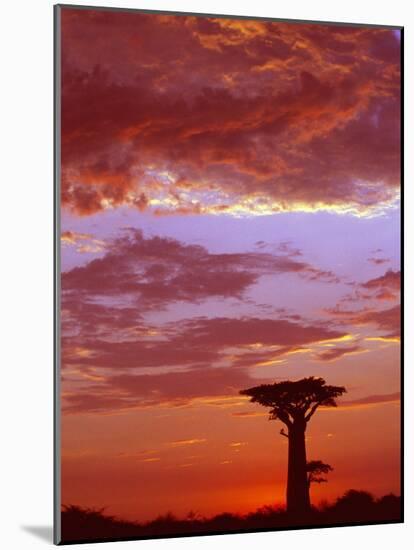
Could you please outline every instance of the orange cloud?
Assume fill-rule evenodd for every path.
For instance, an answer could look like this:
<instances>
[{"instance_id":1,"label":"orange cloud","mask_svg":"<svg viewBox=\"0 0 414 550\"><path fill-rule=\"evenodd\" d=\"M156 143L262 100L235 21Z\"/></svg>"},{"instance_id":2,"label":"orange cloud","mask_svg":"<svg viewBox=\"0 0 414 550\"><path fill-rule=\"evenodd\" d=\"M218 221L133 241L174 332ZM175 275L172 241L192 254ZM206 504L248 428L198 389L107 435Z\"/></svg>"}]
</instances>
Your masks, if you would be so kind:
<instances>
[{"instance_id":1,"label":"orange cloud","mask_svg":"<svg viewBox=\"0 0 414 550\"><path fill-rule=\"evenodd\" d=\"M195 438L191 439L186 439L173 441L168 444L172 447L181 447L185 446L201 444L201 443L205 443L207 440L203 438Z\"/></svg>"},{"instance_id":2,"label":"orange cloud","mask_svg":"<svg viewBox=\"0 0 414 550\"><path fill-rule=\"evenodd\" d=\"M268 414L266 413L253 412L243 411L238 411L240 412L235 412L231 413L231 416L242 418L247 418L261 416L266 416L267 418Z\"/></svg>"},{"instance_id":3,"label":"orange cloud","mask_svg":"<svg viewBox=\"0 0 414 550\"><path fill-rule=\"evenodd\" d=\"M85 233L81 233L73 231L63 231L61 235L61 241L62 245L67 246L72 246L76 247L76 251L82 253L94 253L103 251L105 247L105 242L99 239L95 239L92 235Z\"/></svg>"}]
</instances>

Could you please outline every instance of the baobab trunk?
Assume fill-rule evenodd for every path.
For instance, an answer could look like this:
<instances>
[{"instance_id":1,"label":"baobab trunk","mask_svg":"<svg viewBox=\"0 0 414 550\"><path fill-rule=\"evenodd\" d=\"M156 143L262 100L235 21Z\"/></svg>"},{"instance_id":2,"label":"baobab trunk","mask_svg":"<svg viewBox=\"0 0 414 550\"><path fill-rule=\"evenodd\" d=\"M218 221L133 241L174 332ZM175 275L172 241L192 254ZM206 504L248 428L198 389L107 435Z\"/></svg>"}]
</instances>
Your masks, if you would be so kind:
<instances>
[{"instance_id":1,"label":"baobab trunk","mask_svg":"<svg viewBox=\"0 0 414 550\"><path fill-rule=\"evenodd\" d=\"M309 490L306 465L307 465L306 454L305 439L306 421L299 420L294 422L289 428L288 437L289 441L288 462L287 502L287 510L292 513L299 514L306 514L310 509Z\"/></svg>"}]
</instances>

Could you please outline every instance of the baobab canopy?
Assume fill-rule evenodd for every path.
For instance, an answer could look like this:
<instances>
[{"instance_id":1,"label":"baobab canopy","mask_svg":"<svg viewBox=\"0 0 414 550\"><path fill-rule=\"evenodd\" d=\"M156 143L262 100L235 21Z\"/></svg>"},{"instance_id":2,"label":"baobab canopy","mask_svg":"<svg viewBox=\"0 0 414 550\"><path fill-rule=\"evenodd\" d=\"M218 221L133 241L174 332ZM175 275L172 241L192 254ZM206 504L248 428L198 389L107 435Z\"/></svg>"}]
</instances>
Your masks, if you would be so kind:
<instances>
[{"instance_id":1,"label":"baobab canopy","mask_svg":"<svg viewBox=\"0 0 414 550\"><path fill-rule=\"evenodd\" d=\"M337 406L335 399L339 396L346 392L346 387L327 385L323 378L308 377L295 381L286 381L270 384L265 384L240 391L240 394L251 397L251 402L256 402L266 407L270 407L270 419L274 420L278 419L288 425L293 422L297 416L304 416L305 421L309 420L319 406L333 407Z\"/></svg>"}]
</instances>

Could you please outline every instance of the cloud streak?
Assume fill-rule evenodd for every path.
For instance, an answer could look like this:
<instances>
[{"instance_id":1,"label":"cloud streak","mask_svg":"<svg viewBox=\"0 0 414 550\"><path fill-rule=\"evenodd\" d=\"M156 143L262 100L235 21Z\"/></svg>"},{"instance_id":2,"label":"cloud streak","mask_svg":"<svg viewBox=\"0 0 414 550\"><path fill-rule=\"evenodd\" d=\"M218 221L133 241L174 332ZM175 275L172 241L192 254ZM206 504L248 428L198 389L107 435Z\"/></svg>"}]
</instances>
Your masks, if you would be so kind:
<instances>
[{"instance_id":1,"label":"cloud streak","mask_svg":"<svg viewBox=\"0 0 414 550\"><path fill-rule=\"evenodd\" d=\"M401 398L399 391L394 393L369 395L358 399L352 400L341 401L338 408L357 408L370 406L374 406L391 403L399 403Z\"/></svg>"},{"instance_id":2,"label":"cloud streak","mask_svg":"<svg viewBox=\"0 0 414 550\"><path fill-rule=\"evenodd\" d=\"M342 346L332 348L315 354L315 359L326 362L334 361L348 355L352 355L358 353L362 353L365 351L362 347L357 344L346 347L340 347Z\"/></svg>"}]
</instances>

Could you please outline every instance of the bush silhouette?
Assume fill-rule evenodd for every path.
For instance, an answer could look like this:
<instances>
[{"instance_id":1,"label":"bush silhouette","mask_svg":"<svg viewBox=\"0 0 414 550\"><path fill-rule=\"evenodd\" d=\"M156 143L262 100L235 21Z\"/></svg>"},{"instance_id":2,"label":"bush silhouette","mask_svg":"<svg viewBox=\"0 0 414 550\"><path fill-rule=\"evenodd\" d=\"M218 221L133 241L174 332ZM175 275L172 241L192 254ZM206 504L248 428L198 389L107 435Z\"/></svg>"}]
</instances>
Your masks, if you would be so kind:
<instances>
[{"instance_id":1,"label":"bush silhouette","mask_svg":"<svg viewBox=\"0 0 414 550\"><path fill-rule=\"evenodd\" d=\"M323 483L327 482L327 479L320 476L327 474L334 470L330 465L319 460L314 460L307 462L306 468L308 476L308 485L309 489L312 483Z\"/></svg>"},{"instance_id":2,"label":"bush silhouette","mask_svg":"<svg viewBox=\"0 0 414 550\"><path fill-rule=\"evenodd\" d=\"M369 493L365 491L349 490L341 497L336 501L335 505L335 509L346 511L356 509L370 508L373 504L374 500L373 496Z\"/></svg>"},{"instance_id":3,"label":"bush silhouette","mask_svg":"<svg viewBox=\"0 0 414 550\"><path fill-rule=\"evenodd\" d=\"M401 520L401 498L392 494L387 495L377 500L369 493L364 491L350 490L332 504L325 504L320 508L314 508L304 515L288 513L284 508L273 506L264 506L253 512L243 515L222 513L210 518L193 515L184 519L179 519L170 513L160 516L153 520L143 523L125 521L105 513L104 508L98 509L84 508L73 505L63 507L61 515L62 533L62 542L77 542L99 540L139 539L185 535L268 530L290 527L302 527L344 524L360 524L372 522L396 522Z\"/></svg>"}]
</instances>

